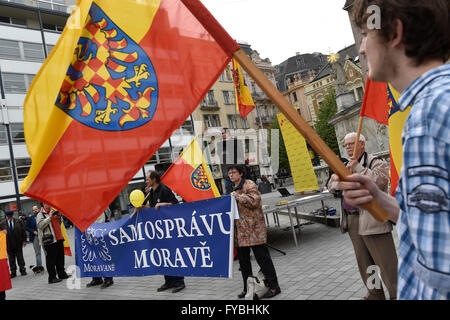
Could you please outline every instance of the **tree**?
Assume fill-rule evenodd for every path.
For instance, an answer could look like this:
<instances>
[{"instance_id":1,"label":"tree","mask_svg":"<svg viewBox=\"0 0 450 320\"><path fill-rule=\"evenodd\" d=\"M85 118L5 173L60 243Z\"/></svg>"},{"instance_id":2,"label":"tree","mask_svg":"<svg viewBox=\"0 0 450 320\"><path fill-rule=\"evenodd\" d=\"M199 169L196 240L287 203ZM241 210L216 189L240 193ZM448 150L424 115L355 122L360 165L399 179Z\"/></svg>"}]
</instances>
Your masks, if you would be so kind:
<instances>
[{"instance_id":1,"label":"tree","mask_svg":"<svg viewBox=\"0 0 450 320\"><path fill-rule=\"evenodd\" d=\"M317 133L328 146L332 150L339 156L340 154L338 143L334 126L329 124L329 119L335 115L337 111L337 105L335 99L335 91L333 90L328 94L326 95L325 100L321 103L317 117L318 118L314 125L315 129Z\"/></svg>"},{"instance_id":2,"label":"tree","mask_svg":"<svg viewBox=\"0 0 450 320\"><path fill-rule=\"evenodd\" d=\"M279 133L279 170L284 169L286 169L289 173L290 171L290 167L288 158L285 145L284 142L279 125L278 119L276 116L275 118L270 125L269 130L269 153L271 153L272 149L270 144L271 142L271 129L277 129Z\"/></svg>"}]
</instances>

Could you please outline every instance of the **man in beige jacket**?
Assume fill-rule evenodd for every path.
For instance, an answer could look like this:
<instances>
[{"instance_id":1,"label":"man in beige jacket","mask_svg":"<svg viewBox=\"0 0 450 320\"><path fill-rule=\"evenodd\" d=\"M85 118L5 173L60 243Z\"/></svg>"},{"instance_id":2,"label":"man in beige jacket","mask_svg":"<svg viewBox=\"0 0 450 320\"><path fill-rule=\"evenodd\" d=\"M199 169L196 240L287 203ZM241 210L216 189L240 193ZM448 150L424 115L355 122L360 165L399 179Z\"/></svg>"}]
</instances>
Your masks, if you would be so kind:
<instances>
[{"instance_id":1,"label":"man in beige jacket","mask_svg":"<svg viewBox=\"0 0 450 320\"><path fill-rule=\"evenodd\" d=\"M372 300L385 299L385 295L378 276L378 267L389 294L390 299L396 299L397 291L397 270L398 262L397 255L392 235L392 223L388 221L383 223L376 221L367 210L360 210L347 204L342 198L342 216L347 215L348 227L348 233L353 244L360 274L362 279L368 290L364 299ZM353 132L346 135L344 139L344 146L350 158L347 166L353 173L357 173L368 176L374 181L381 190L387 193L389 174L389 166L385 161L365 152L365 138L361 134L355 155L353 152L357 133ZM337 186L337 182L330 180L328 184L328 188L333 194ZM341 221L346 218L342 217Z\"/></svg>"}]
</instances>

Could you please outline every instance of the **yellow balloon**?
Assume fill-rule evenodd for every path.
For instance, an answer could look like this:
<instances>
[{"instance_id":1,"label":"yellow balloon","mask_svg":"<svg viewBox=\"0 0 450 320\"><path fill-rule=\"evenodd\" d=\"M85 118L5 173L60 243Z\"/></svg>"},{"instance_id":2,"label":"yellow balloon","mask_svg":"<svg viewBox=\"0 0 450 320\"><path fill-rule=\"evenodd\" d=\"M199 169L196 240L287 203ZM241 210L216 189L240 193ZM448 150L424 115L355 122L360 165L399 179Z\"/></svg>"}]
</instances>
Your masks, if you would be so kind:
<instances>
[{"instance_id":1,"label":"yellow balloon","mask_svg":"<svg viewBox=\"0 0 450 320\"><path fill-rule=\"evenodd\" d=\"M135 207L141 207L143 204L145 197L144 193L140 190L138 189L134 189L130 194L130 203Z\"/></svg>"}]
</instances>

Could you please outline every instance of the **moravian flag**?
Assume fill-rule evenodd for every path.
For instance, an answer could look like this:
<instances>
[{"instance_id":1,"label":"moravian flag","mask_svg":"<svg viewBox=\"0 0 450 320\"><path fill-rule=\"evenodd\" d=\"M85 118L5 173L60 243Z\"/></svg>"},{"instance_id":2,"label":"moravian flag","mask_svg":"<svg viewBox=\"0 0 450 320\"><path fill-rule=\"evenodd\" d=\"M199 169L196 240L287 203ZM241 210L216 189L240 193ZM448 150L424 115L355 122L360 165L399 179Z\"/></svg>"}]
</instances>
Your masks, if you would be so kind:
<instances>
[{"instance_id":1,"label":"moravian flag","mask_svg":"<svg viewBox=\"0 0 450 320\"><path fill-rule=\"evenodd\" d=\"M8 263L7 249L7 245L6 234L2 231L0 231L0 292L8 290L12 288L10 275Z\"/></svg>"},{"instance_id":2,"label":"moravian flag","mask_svg":"<svg viewBox=\"0 0 450 320\"><path fill-rule=\"evenodd\" d=\"M390 165L391 187L391 195L394 195L399 182L400 171L402 167L403 155L402 134L405 123L411 109L410 105L405 111L401 111L397 102L401 94L395 90L389 83L387 86L389 114L389 125L388 130L389 134L390 156Z\"/></svg>"},{"instance_id":3,"label":"moravian flag","mask_svg":"<svg viewBox=\"0 0 450 320\"><path fill-rule=\"evenodd\" d=\"M68 256L72 256L71 250L70 243L68 239L68 238L65 226L63 222L61 222L61 231L64 238L64 243L63 241L64 249L64 254Z\"/></svg>"},{"instance_id":4,"label":"moravian flag","mask_svg":"<svg viewBox=\"0 0 450 320\"><path fill-rule=\"evenodd\" d=\"M162 182L179 195L186 201L194 201L208 199L221 196L218 190L208 166L206 163L199 145L195 137L174 163L170 166L161 179Z\"/></svg>"},{"instance_id":5,"label":"moravian flag","mask_svg":"<svg viewBox=\"0 0 450 320\"><path fill-rule=\"evenodd\" d=\"M360 115L368 117L382 124L388 125L390 156L390 171L391 195L394 195L398 185L400 170L402 166L402 140L401 138L405 122L410 110L410 107L403 112L401 112L397 103L400 95L391 85L383 82L373 82L368 77L366 84L364 97Z\"/></svg>"},{"instance_id":6,"label":"moravian flag","mask_svg":"<svg viewBox=\"0 0 450 320\"><path fill-rule=\"evenodd\" d=\"M28 175L19 188L23 194L49 204L65 215L82 231L91 225L121 191L146 162L195 109L229 62L232 54L240 48L198 0L134 0L122 1L100 0L79 0L74 9L58 42L34 79L24 102L24 127L26 143L32 162Z\"/></svg>"},{"instance_id":7,"label":"moravian flag","mask_svg":"<svg viewBox=\"0 0 450 320\"><path fill-rule=\"evenodd\" d=\"M255 107L250 91L246 83L241 67L235 59L232 59L233 71L233 76L235 87L235 95L236 105L237 109L244 119Z\"/></svg>"}]
</instances>

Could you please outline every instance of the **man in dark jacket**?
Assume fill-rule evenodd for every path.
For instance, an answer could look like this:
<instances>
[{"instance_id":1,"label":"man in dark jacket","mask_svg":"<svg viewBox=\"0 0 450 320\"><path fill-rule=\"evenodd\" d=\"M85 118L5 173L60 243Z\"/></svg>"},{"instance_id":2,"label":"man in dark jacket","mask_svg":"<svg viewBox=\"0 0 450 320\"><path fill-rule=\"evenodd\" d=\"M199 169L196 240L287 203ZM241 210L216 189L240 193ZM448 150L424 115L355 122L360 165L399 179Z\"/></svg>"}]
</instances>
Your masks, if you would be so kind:
<instances>
[{"instance_id":1,"label":"man in dark jacket","mask_svg":"<svg viewBox=\"0 0 450 320\"><path fill-rule=\"evenodd\" d=\"M25 228L26 230L29 234L29 240L32 244L33 242L33 247L35 252L36 260L36 265L33 269L33 271L38 272L42 272L44 271L44 267L42 266L41 249L40 242L39 244L38 230L36 222L36 217L39 212L40 212L40 209L36 204L32 209L33 214L28 217L26 221Z\"/></svg>"},{"instance_id":2,"label":"man in dark jacket","mask_svg":"<svg viewBox=\"0 0 450 320\"><path fill-rule=\"evenodd\" d=\"M161 207L179 203L177 199L173 193L170 188L169 188L160 181L160 176L157 172L153 171L149 171L146 175L146 186L145 190L147 194L148 193L145 199L143 207L153 207L157 210ZM165 282L161 287L157 289L158 292L166 290L172 287L172 292L175 293L180 291L185 288L184 277L176 276L164 276Z\"/></svg>"},{"instance_id":3,"label":"man in dark jacket","mask_svg":"<svg viewBox=\"0 0 450 320\"><path fill-rule=\"evenodd\" d=\"M12 278L16 277L16 272L17 270L16 259L20 269L21 275L26 275L25 262L23 256L23 245L25 247L27 238L24 225L21 219L13 218L13 211L7 211L6 213L7 221L6 219L7 239L7 249L9 265L10 265L11 277Z\"/></svg>"}]
</instances>

